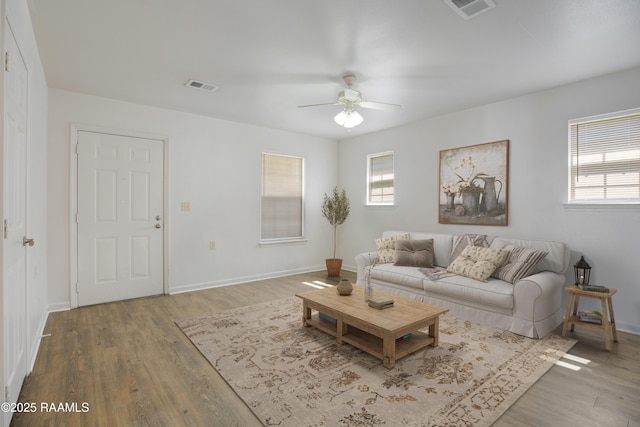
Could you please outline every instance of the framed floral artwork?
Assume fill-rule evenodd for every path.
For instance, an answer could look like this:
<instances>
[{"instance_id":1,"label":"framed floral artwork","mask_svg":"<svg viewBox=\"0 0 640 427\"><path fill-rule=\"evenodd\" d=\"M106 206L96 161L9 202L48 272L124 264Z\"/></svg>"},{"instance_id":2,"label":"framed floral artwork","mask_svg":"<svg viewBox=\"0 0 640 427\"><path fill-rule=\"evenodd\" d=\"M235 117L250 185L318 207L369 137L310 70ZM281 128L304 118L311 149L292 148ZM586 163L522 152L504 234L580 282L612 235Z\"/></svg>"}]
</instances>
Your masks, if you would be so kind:
<instances>
[{"instance_id":1,"label":"framed floral artwork","mask_svg":"<svg viewBox=\"0 0 640 427\"><path fill-rule=\"evenodd\" d=\"M439 222L445 224L462 224L508 226L508 170L509 140L493 142L440 151L439 168Z\"/></svg>"}]
</instances>

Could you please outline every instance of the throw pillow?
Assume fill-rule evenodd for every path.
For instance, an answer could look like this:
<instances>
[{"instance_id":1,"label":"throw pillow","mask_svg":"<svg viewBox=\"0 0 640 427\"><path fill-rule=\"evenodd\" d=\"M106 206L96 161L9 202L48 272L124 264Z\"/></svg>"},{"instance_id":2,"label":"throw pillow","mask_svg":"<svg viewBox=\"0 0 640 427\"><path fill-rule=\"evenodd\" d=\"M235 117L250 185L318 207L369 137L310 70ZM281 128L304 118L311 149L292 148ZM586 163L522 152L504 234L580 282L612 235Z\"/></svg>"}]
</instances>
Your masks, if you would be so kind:
<instances>
[{"instance_id":1,"label":"throw pillow","mask_svg":"<svg viewBox=\"0 0 640 427\"><path fill-rule=\"evenodd\" d=\"M427 239L425 240L397 240L395 244L395 265L400 266L408 266L433 268L434 251L433 246L433 239Z\"/></svg>"},{"instance_id":2,"label":"throw pillow","mask_svg":"<svg viewBox=\"0 0 640 427\"><path fill-rule=\"evenodd\" d=\"M398 240L406 240L410 238L409 233L404 234L390 237L380 238L375 241L377 247L378 253L378 264L388 263L392 263L396 260L394 259L395 253L395 242Z\"/></svg>"},{"instance_id":3,"label":"throw pillow","mask_svg":"<svg viewBox=\"0 0 640 427\"><path fill-rule=\"evenodd\" d=\"M509 251L503 248L497 249L473 246L467 246L462 252L447 268L448 272L460 275L481 281L486 282L493 272L506 261L509 255Z\"/></svg>"},{"instance_id":4,"label":"throw pillow","mask_svg":"<svg viewBox=\"0 0 640 427\"><path fill-rule=\"evenodd\" d=\"M467 246L471 246L488 247L490 246L495 236L491 236L479 234L464 234L456 237L453 244L451 255L450 259L455 260L462 252Z\"/></svg>"},{"instance_id":5,"label":"throw pillow","mask_svg":"<svg viewBox=\"0 0 640 427\"><path fill-rule=\"evenodd\" d=\"M511 283L515 283L522 278L530 275L538 263L544 259L548 253L543 251L529 249L513 245L506 245L503 248L509 251L510 255L505 264L499 267L493 272L492 276L506 281Z\"/></svg>"}]
</instances>

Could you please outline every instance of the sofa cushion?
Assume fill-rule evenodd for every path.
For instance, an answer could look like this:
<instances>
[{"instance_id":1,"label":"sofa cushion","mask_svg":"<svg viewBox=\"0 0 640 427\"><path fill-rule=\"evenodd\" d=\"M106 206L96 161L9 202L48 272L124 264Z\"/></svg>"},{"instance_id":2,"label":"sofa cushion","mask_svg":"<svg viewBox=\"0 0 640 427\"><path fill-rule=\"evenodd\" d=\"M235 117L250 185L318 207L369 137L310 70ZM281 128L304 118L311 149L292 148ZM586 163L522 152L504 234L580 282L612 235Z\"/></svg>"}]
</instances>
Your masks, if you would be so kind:
<instances>
[{"instance_id":1,"label":"sofa cushion","mask_svg":"<svg viewBox=\"0 0 640 427\"><path fill-rule=\"evenodd\" d=\"M424 276L417 267L401 266L396 266L393 264L388 263L375 265L375 268L370 269L370 273L372 281L390 282L396 284L419 290L423 289Z\"/></svg>"},{"instance_id":2,"label":"sofa cushion","mask_svg":"<svg viewBox=\"0 0 640 427\"><path fill-rule=\"evenodd\" d=\"M491 276L504 280L510 283L514 283L522 278L531 275L538 263L546 257L547 252L525 248L514 245L507 245L502 248L509 251L509 256L505 264L500 266L493 272Z\"/></svg>"},{"instance_id":3,"label":"sofa cushion","mask_svg":"<svg viewBox=\"0 0 640 427\"><path fill-rule=\"evenodd\" d=\"M447 271L456 274L475 279L484 282L486 282L495 269L504 263L509 255L508 249L494 249L476 246L467 246L457 258L448 266Z\"/></svg>"},{"instance_id":4,"label":"sofa cushion","mask_svg":"<svg viewBox=\"0 0 640 427\"><path fill-rule=\"evenodd\" d=\"M378 264L392 263L396 260L394 259L395 253L395 242L398 240L404 240L409 239L409 233L399 235L379 238L375 242L377 247L378 253Z\"/></svg>"},{"instance_id":5,"label":"sofa cushion","mask_svg":"<svg viewBox=\"0 0 640 427\"><path fill-rule=\"evenodd\" d=\"M533 269L533 274L543 271L550 271L561 274L564 274L569 265L570 252L568 247L565 243L550 241L527 240L496 237L493 241L490 247L495 248L499 248L510 244L526 248L548 252L547 256Z\"/></svg>"},{"instance_id":6,"label":"sofa cushion","mask_svg":"<svg viewBox=\"0 0 640 427\"><path fill-rule=\"evenodd\" d=\"M511 310L514 306L514 291L515 287L511 284L502 280L491 278L486 282L481 282L477 280L458 275L453 275L434 281L424 280L424 291L428 294L451 301L460 301L465 305L471 306L478 304L485 306L499 307L502 310Z\"/></svg>"},{"instance_id":7,"label":"sofa cushion","mask_svg":"<svg viewBox=\"0 0 640 427\"><path fill-rule=\"evenodd\" d=\"M433 239L427 239L423 240L397 240L395 248L395 266L404 266L425 267L429 268L433 267Z\"/></svg>"},{"instance_id":8,"label":"sofa cushion","mask_svg":"<svg viewBox=\"0 0 640 427\"><path fill-rule=\"evenodd\" d=\"M494 236L483 235L479 234L464 234L455 237L451 253L451 260L455 260L462 252L467 246L491 247L490 246L494 238Z\"/></svg>"}]
</instances>

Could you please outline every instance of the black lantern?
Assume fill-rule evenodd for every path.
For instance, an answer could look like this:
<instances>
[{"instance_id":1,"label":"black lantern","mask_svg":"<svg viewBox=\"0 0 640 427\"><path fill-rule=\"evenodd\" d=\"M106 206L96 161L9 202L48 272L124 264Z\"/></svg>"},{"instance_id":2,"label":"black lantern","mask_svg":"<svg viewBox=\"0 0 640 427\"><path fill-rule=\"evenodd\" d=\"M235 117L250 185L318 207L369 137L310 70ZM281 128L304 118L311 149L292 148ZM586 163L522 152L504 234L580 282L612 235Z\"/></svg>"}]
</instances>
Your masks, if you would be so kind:
<instances>
[{"instance_id":1,"label":"black lantern","mask_svg":"<svg viewBox=\"0 0 640 427\"><path fill-rule=\"evenodd\" d=\"M589 284L590 272L591 268L589 264L585 261L582 255L580 259L574 266L575 276L575 284L578 285L585 285L585 286Z\"/></svg>"}]
</instances>

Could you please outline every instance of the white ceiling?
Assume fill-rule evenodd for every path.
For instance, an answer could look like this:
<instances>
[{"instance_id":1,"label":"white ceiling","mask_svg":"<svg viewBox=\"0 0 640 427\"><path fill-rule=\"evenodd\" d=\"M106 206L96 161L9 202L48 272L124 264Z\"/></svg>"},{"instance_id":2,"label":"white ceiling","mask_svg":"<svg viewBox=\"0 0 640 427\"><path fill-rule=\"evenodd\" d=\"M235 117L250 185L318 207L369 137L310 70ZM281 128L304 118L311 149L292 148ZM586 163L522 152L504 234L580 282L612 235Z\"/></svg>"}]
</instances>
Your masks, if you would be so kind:
<instances>
[{"instance_id":1,"label":"white ceiling","mask_svg":"<svg viewBox=\"0 0 640 427\"><path fill-rule=\"evenodd\" d=\"M444 113L456 111L640 65L640 0L494 0L497 7L466 21L441 0L28 0L49 87L337 139L372 132ZM336 101L345 71L356 73L359 79L354 87L366 100L402 104L403 108L393 112L359 109L366 121L349 132L332 122L341 107L329 106L300 109L298 105ZM216 92L208 93L183 86L191 78L220 86Z\"/></svg>"}]
</instances>

